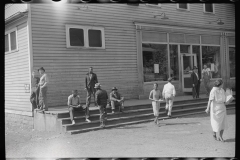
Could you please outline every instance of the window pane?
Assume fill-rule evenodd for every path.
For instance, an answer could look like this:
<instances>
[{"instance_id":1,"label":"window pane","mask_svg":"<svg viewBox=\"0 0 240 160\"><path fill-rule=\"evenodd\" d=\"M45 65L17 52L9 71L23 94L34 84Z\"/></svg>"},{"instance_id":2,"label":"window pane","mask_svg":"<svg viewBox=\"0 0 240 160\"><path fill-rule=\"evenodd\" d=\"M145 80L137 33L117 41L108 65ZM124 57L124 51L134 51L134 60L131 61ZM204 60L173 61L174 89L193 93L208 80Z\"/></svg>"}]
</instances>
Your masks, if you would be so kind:
<instances>
[{"instance_id":1,"label":"window pane","mask_svg":"<svg viewBox=\"0 0 240 160\"><path fill-rule=\"evenodd\" d=\"M185 35L186 41L186 43L199 44L200 44L200 36L198 35Z\"/></svg>"},{"instance_id":2,"label":"window pane","mask_svg":"<svg viewBox=\"0 0 240 160\"><path fill-rule=\"evenodd\" d=\"M210 3L206 3L205 6L205 11L208 12L213 12L213 4Z\"/></svg>"},{"instance_id":3,"label":"window pane","mask_svg":"<svg viewBox=\"0 0 240 160\"><path fill-rule=\"evenodd\" d=\"M16 45L16 31L12 32L10 34L11 47L11 50L15 50L17 48Z\"/></svg>"},{"instance_id":4,"label":"window pane","mask_svg":"<svg viewBox=\"0 0 240 160\"><path fill-rule=\"evenodd\" d=\"M208 68L210 68L212 74L212 78L221 78L221 66L220 51L220 47L210 46L202 46L202 61L203 65L206 64Z\"/></svg>"},{"instance_id":5,"label":"window pane","mask_svg":"<svg viewBox=\"0 0 240 160\"><path fill-rule=\"evenodd\" d=\"M167 81L168 75L168 69L167 71L168 66L167 47L167 45L163 44L157 44L143 43L142 46L143 54L143 58L144 76L144 82L159 81Z\"/></svg>"},{"instance_id":6,"label":"window pane","mask_svg":"<svg viewBox=\"0 0 240 160\"><path fill-rule=\"evenodd\" d=\"M179 8L186 9L187 9L187 3L179 3Z\"/></svg>"},{"instance_id":7,"label":"window pane","mask_svg":"<svg viewBox=\"0 0 240 160\"><path fill-rule=\"evenodd\" d=\"M99 30L90 30L92 29L88 30L89 44L90 47L102 47L102 40L101 31Z\"/></svg>"},{"instance_id":8,"label":"window pane","mask_svg":"<svg viewBox=\"0 0 240 160\"><path fill-rule=\"evenodd\" d=\"M201 36L201 40L202 44L220 44L220 36Z\"/></svg>"},{"instance_id":9,"label":"window pane","mask_svg":"<svg viewBox=\"0 0 240 160\"><path fill-rule=\"evenodd\" d=\"M229 50L229 59L230 71L230 75L231 79L233 77L235 77L235 47L230 47Z\"/></svg>"},{"instance_id":10,"label":"window pane","mask_svg":"<svg viewBox=\"0 0 240 160\"><path fill-rule=\"evenodd\" d=\"M235 45L235 37L229 37L229 45Z\"/></svg>"},{"instance_id":11,"label":"window pane","mask_svg":"<svg viewBox=\"0 0 240 160\"><path fill-rule=\"evenodd\" d=\"M142 35L142 41L149 42L167 42L167 33L150 32L143 32Z\"/></svg>"},{"instance_id":12,"label":"window pane","mask_svg":"<svg viewBox=\"0 0 240 160\"><path fill-rule=\"evenodd\" d=\"M174 78L174 80L179 80L179 70L178 55L178 45L170 45L170 76Z\"/></svg>"},{"instance_id":13,"label":"window pane","mask_svg":"<svg viewBox=\"0 0 240 160\"><path fill-rule=\"evenodd\" d=\"M8 52L9 50L9 42L8 35L9 34L5 35L5 52Z\"/></svg>"},{"instance_id":14,"label":"window pane","mask_svg":"<svg viewBox=\"0 0 240 160\"><path fill-rule=\"evenodd\" d=\"M70 42L70 46L84 46L84 34L83 29L71 28L69 30Z\"/></svg>"},{"instance_id":15,"label":"window pane","mask_svg":"<svg viewBox=\"0 0 240 160\"><path fill-rule=\"evenodd\" d=\"M175 42L184 43L184 34L176 34L170 33L169 36L169 41L171 42Z\"/></svg>"},{"instance_id":16,"label":"window pane","mask_svg":"<svg viewBox=\"0 0 240 160\"><path fill-rule=\"evenodd\" d=\"M180 45L180 53L190 53L190 45Z\"/></svg>"}]
</instances>

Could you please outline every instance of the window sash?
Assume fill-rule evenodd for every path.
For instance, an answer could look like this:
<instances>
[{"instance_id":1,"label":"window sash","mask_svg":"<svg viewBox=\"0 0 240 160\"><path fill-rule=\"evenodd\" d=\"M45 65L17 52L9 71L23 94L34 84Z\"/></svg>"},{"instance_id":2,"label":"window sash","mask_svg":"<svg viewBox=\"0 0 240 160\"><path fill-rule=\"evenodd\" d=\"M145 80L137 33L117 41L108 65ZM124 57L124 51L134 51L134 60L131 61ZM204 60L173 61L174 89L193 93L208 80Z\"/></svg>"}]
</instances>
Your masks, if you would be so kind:
<instances>
[{"instance_id":1,"label":"window sash","mask_svg":"<svg viewBox=\"0 0 240 160\"><path fill-rule=\"evenodd\" d=\"M9 46L9 38L8 34L6 35L5 36L5 52L9 52L10 47Z\"/></svg>"},{"instance_id":2,"label":"window sash","mask_svg":"<svg viewBox=\"0 0 240 160\"><path fill-rule=\"evenodd\" d=\"M205 4L204 5L204 12L209 13L214 13L214 5L211 3L207 3Z\"/></svg>"},{"instance_id":3,"label":"window sash","mask_svg":"<svg viewBox=\"0 0 240 160\"><path fill-rule=\"evenodd\" d=\"M16 28L14 29L13 29L5 33L5 53L10 53L15 51L18 50L17 37L17 32Z\"/></svg>"},{"instance_id":4,"label":"window sash","mask_svg":"<svg viewBox=\"0 0 240 160\"><path fill-rule=\"evenodd\" d=\"M179 9L189 10L188 3L178 3L177 6L178 10Z\"/></svg>"},{"instance_id":5,"label":"window sash","mask_svg":"<svg viewBox=\"0 0 240 160\"><path fill-rule=\"evenodd\" d=\"M102 27L94 27L88 26L72 25L66 25L66 38L67 44L66 42L67 48L92 48L101 49L105 49L105 43L104 28ZM71 38L70 29L82 29L83 31L83 40L84 44L82 45L80 45L72 46L70 42ZM92 45L91 39L90 37L89 39L89 30L94 30L99 31L101 32L101 36L99 36L98 41L99 39L99 43L95 47L93 43ZM95 45L96 45L96 39L95 41L94 39L95 43L94 41ZM101 45L100 43L101 41ZM102 47L99 47L100 46Z\"/></svg>"}]
</instances>

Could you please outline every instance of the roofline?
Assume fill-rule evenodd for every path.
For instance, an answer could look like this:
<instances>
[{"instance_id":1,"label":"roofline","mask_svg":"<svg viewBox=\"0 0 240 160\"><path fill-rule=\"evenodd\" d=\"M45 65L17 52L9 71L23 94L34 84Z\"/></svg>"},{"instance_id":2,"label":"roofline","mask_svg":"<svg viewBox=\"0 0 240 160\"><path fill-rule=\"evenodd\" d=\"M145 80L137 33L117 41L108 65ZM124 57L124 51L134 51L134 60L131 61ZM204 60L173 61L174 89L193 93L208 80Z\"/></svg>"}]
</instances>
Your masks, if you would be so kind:
<instances>
[{"instance_id":1,"label":"roofline","mask_svg":"<svg viewBox=\"0 0 240 160\"><path fill-rule=\"evenodd\" d=\"M27 10L23 12L18 12L14 14L6 19L5 20L5 25L8 25L14 21L24 17L27 16L28 16L28 10Z\"/></svg>"},{"instance_id":2,"label":"roofline","mask_svg":"<svg viewBox=\"0 0 240 160\"><path fill-rule=\"evenodd\" d=\"M189 29L191 28L195 30L197 29L204 30L209 30L207 31L211 30L217 32L225 31L230 32L231 32L235 33L235 29L223 28L218 27L218 28L210 26L206 27L206 26L197 25L188 23L186 24L187 23L171 22L173 21L163 22L164 21L159 22L151 21L147 20L145 21L133 21L133 24L141 26L164 27L168 27L170 26L178 28L184 28Z\"/></svg>"}]
</instances>

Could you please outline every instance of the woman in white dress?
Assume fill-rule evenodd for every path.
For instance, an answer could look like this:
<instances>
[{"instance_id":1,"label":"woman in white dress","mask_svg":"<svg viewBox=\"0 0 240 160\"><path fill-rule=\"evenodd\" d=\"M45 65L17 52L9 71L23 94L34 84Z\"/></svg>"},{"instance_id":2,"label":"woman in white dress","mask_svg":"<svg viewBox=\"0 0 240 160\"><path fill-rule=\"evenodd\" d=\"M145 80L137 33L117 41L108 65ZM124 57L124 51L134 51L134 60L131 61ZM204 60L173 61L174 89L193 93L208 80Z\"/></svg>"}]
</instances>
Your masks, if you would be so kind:
<instances>
[{"instance_id":1,"label":"woman in white dress","mask_svg":"<svg viewBox=\"0 0 240 160\"><path fill-rule=\"evenodd\" d=\"M215 81L214 86L211 91L210 93L208 105L206 111L208 114L210 109L210 118L211 124L213 131L213 135L214 139L220 141L224 142L223 135L224 130L226 130L228 126L227 121L226 107L225 104L226 98L226 94L223 88L222 89L223 83L224 82L220 79Z\"/></svg>"},{"instance_id":2,"label":"woman in white dress","mask_svg":"<svg viewBox=\"0 0 240 160\"><path fill-rule=\"evenodd\" d=\"M158 85L159 84L155 83L153 88L155 88L150 92L149 99L153 101L152 102L153 112L155 117L154 122L155 124L159 124L158 120L159 114L160 105L160 101L164 101L160 99L161 95L161 91L159 90L158 89Z\"/></svg>"}]
</instances>

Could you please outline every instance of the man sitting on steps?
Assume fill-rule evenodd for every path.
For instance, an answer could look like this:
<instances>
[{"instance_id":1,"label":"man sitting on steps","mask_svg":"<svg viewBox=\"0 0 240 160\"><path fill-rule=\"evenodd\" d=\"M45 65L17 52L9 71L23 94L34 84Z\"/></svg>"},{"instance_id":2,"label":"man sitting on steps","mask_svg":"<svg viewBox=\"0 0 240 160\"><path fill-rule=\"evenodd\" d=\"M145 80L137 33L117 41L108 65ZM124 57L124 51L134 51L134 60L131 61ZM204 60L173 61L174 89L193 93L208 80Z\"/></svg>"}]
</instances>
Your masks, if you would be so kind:
<instances>
[{"instance_id":1,"label":"man sitting on steps","mask_svg":"<svg viewBox=\"0 0 240 160\"><path fill-rule=\"evenodd\" d=\"M72 96L71 94L68 98L68 104L70 116L72 123L73 124L75 124L74 117L74 112L76 111L80 111L82 106L81 105L80 96L78 95L78 91L76 90L72 90ZM90 120L86 118L87 123L88 122L92 122Z\"/></svg>"},{"instance_id":2,"label":"man sitting on steps","mask_svg":"<svg viewBox=\"0 0 240 160\"><path fill-rule=\"evenodd\" d=\"M110 94L110 98L112 110L112 113L114 113L115 107L119 107L119 112L123 112L124 104L124 97L121 96L119 92L117 92L117 89L118 88L114 87L113 86L112 91Z\"/></svg>"}]
</instances>

